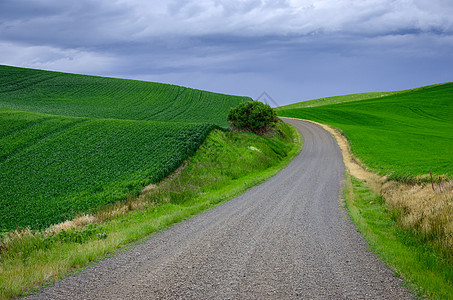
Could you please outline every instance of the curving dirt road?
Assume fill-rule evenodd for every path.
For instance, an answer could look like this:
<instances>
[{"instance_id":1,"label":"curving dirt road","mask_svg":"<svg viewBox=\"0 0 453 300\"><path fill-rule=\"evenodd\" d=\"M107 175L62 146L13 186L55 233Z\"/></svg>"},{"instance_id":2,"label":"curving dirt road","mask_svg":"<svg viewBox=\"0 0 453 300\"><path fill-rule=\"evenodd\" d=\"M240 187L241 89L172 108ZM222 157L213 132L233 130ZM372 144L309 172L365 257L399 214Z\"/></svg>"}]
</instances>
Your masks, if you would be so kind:
<instances>
[{"instance_id":1,"label":"curving dirt road","mask_svg":"<svg viewBox=\"0 0 453 300\"><path fill-rule=\"evenodd\" d=\"M26 299L34 299L256 299L410 299L411 295L398 284L402 282L371 253L367 251L367 245L350 221L340 202L340 184L343 179L344 169L340 151L333 138L325 131L316 125L300 120L285 120L300 130L304 139L304 150L287 167L274 177L233 200L160 233L149 240L127 251L115 255L78 274L67 278Z\"/></svg>"}]
</instances>

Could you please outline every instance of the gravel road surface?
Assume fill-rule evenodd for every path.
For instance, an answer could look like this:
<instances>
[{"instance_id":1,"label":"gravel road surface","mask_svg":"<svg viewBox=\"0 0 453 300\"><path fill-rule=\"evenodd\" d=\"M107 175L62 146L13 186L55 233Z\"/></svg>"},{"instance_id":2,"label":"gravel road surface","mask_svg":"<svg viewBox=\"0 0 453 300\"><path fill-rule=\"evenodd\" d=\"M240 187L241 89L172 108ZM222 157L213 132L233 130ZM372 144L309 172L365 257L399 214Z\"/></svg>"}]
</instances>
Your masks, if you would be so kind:
<instances>
[{"instance_id":1,"label":"gravel road surface","mask_svg":"<svg viewBox=\"0 0 453 300\"><path fill-rule=\"evenodd\" d=\"M341 204L341 184L344 174L344 167L340 151L333 138L325 131L316 125L304 121L285 119L302 133L304 141L303 151L285 169L266 182L251 189L242 195L224 204L157 234L152 238L133 248L98 263L94 266L44 289L26 299L410 299L411 295L400 285L401 281L372 254L367 249L366 242L351 223Z\"/></svg>"}]
</instances>

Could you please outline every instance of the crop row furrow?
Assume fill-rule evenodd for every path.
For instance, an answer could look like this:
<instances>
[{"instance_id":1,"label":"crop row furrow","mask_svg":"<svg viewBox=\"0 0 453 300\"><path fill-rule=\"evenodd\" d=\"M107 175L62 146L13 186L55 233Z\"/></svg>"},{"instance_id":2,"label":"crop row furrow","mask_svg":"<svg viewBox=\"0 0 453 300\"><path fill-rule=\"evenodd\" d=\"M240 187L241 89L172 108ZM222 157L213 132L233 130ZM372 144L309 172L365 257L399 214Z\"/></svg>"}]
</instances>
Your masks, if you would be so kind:
<instances>
[{"instance_id":1,"label":"crop row furrow","mask_svg":"<svg viewBox=\"0 0 453 300\"><path fill-rule=\"evenodd\" d=\"M57 76L36 76L32 82L30 78L26 78L20 81L17 81L13 84L11 84L7 86L2 87L0 91L0 93L4 93L7 94L11 92L17 92L23 90L31 90L33 86L35 86L46 81L48 81L53 79Z\"/></svg>"},{"instance_id":2,"label":"crop row furrow","mask_svg":"<svg viewBox=\"0 0 453 300\"><path fill-rule=\"evenodd\" d=\"M10 135L15 134L21 131L26 130L30 127L35 126L50 119L54 118L54 117L35 114L26 119L18 118L16 112L12 110L7 109L7 110L0 108L0 139L6 138Z\"/></svg>"},{"instance_id":3,"label":"crop row furrow","mask_svg":"<svg viewBox=\"0 0 453 300\"><path fill-rule=\"evenodd\" d=\"M62 126L58 134L49 135L4 161L0 166L0 228L5 229L26 226L42 228L64 220L82 211L87 212L92 211L101 206L126 198L128 194L139 193L142 188L151 182L158 182L178 167L190 155L198 148L213 127L212 125L163 123L132 121L81 119L66 118L68 122L76 122L76 124Z\"/></svg>"},{"instance_id":4,"label":"crop row furrow","mask_svg":"<svg viewBox=\"0 0 453 300\"><path fill-rule=\"evenodd\" d=\"M0 164L1 164L16 155L30 147L34 146L40 142L76 125L81 122L86 121L86 119L76 119L54 118L42 119L42 122L37 122L33 123L33 126L27 126L27 129L19 131L12 135L1 139L2 146L0 148Z\"/></svg>"}]
</instances>

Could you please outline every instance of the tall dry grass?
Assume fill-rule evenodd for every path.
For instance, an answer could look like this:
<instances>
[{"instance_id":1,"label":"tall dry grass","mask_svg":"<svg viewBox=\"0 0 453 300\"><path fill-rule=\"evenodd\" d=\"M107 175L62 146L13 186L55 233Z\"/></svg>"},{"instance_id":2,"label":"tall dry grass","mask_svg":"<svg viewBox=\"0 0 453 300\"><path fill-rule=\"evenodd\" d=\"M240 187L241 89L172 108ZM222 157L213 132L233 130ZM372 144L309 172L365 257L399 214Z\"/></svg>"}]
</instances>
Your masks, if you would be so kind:
<instances>
[{"instance_id":1,"label":"tall dry grass","mask_svg":"<svg viewBox=\"0 0 453 300\"><path fill-rule=\"evenodd\" d=\"M434 185L434 191L431 184L402 184L394 181L390 181L383 184L381 193L387 204L396 210L398 223L402 228L411 230L429 239L433 239L441 245L449 250L453 250L453 181L442 182Z\"/></svg>"}]
</instances>

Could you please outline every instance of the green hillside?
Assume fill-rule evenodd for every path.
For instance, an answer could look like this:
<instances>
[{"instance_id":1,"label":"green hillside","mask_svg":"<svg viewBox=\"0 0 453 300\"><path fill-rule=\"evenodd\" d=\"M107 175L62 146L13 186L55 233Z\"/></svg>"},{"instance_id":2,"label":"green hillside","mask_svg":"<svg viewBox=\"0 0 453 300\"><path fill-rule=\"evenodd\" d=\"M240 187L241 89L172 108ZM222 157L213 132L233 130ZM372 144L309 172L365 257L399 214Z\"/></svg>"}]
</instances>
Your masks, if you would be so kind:
<instances>
[{"instance_id":1,"label":"green hillside","mask_svg":"<svg viewBox=\"0 0 453 300\"><path fill-rule=\"evenodd\" d=\"M229 108L236 105L245 100L251 100L247 97L233 96L192 89L173 85L149 82L63 73L4 66L0 66L0 107L51 114L78 117L103 118L173 122L198 122L215 124L226 127L227 123L225 115Z\"/></svg>"},{"instance_id":2,"label":"green hillside","mask_svg":"<svg viewBox=\"0 0 453 300\"><path fill-rule=\"evenodd\" d=\"M347 96L342 96L344 103L332 104L314 107L294 108L281 107L279 111L280 116L308 119L327 124L340 129L348 139L352 150L368 167L382 175L389 175L393 178L401 180L422 180L430 171L436 176L453 177L452 159L453 155L453 83L447 83L397 93L387 96L365 100L347 102ZM352 99L357 95L351 95Z\"/></svg>"},{"instance_id":3,"label":"green hillside","mask_svg":"<svg viewBox=\"0 0 453 300\"><path fill-rule=\"evenodd\" d=\"M381 92L373 92L352 94L321 98L299 102L283 106L276 108L279 110L284 110L300 108L313 107L335 104L350 102L366 100L373 99L378 99L382 97L404 93L406 93L433 87L438 85L431 85L429 86L399 91Z\"/></svg>"},{"instance_id":4,"label":"green hillside","mask_svg":"<svg viewBox=\"0 0 453 300\"><path fill-rule=\"evenodd\" d=\"M147 184L158 182L180 166L185 159L196 151L212 129L225 125L228 109L249 98L219 94L164 84L88 76L0 66L0 231L20 227L43 228L75 216L80 213L93 211L102 206L138 194Z\"/></svg>"},{"instance_id":5,"label":"green hillside","mask_svg":"<svg viewBox=\"0 0 453 300\"><path fill-rule=\"evenodd\" d=\"M376 92L372 92L368 93L362 93L346 95L336 96L316 99L304 101L296 103L283 106L276 108L279 110L284 110L300 108L312 107L328 105L341 103L358 101L377 98L395 94L395 92L382 92L384 93Z\"/></svg>"}]
</instances>

